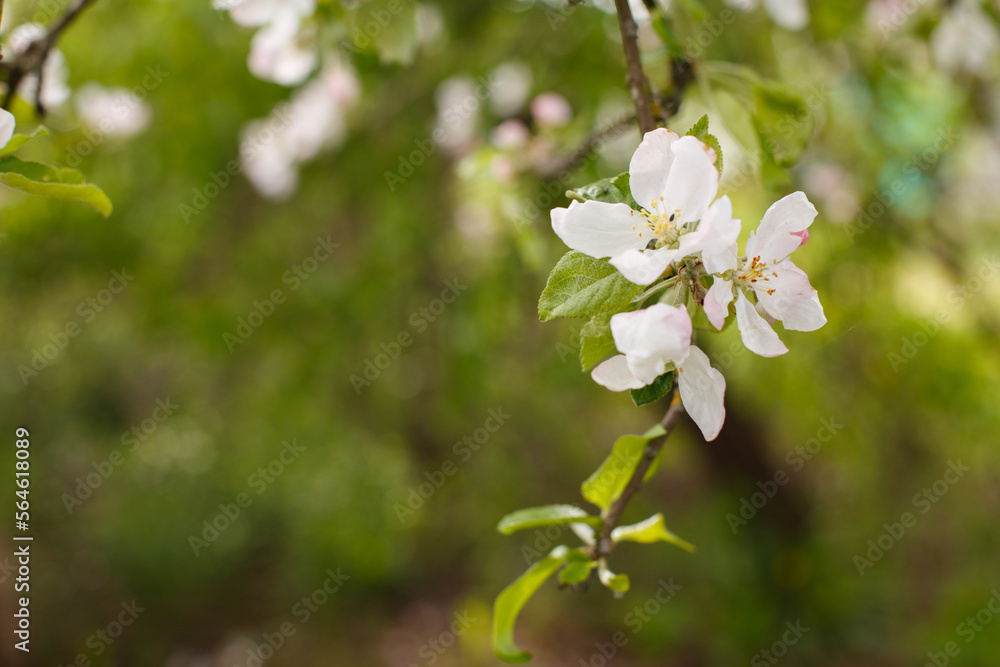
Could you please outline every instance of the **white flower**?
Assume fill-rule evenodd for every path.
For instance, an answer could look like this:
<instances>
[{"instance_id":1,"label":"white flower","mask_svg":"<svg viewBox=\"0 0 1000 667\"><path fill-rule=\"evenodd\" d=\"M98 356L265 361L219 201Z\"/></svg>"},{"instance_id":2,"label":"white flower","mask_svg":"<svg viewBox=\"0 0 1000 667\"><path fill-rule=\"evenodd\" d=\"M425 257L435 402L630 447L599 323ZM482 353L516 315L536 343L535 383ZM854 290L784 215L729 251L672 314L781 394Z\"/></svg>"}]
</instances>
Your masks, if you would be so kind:
<instances>
[{"instance_id":1,"label":"white flower","mask_svg":"<svg viewBox=\"0 0 1000 667\"><path fill-rule=\"evenodd\" d=\"M300 17L310 16L315 12L316 4L315 0L213 0L213 8L221 10L228 10L231 19L237 24L248 27L257 27L265 25L273 21L279 14L292 13Z\"/></svg>"},{"instance_id":2,"label":"white flower","mask_svg":"<svg viewBox=\"0 0 1000 667\"><path fill-rule=\"evenodd\" d=\"M693 136L678 137L675 133L662 128L647 133L631 159L629 170L631 194L642 209L637 212L624 204L612 204L598 201L572 202L569 208L557 208L552 210L552 226L557 235L571 248L596 258L611 257L610 261L629 281L645 285L654 282L672 262L704 250L733 243L738 235L739 223L731 219L731 206L726 196L711 204L717 192L719 175L714 165L716 158L713 150Z\"/></svg>"},{"instance_id":3,"label":"white flower","mask_svg":"<svg viewBox=\"0 0 1000 667\"><path fill-rule=\"evenodd\" d=\"M90 127L99 129L107 136L127 138L142 132L148 125L151 119L151 114L148 104L126 88L105 88L99 84L91 82L81 86L75 97L75 104L77 112L84 124Z\"/></svg>"},{"instance_id":4,"label":"white flower","mask_svg":"<svg viewBox=\"0 0 1000 667\"><path fill-rule=\"evenodd\" d=\"M1000 44L994 24L979 7L978 3L965 1L955 6L946 13L931 35L931 47L935 62L943 69L951 72L964 71L972 73L983 73L993 60Z\"/></svg>"},{"instance_id":5,"label":"white flower","mask_svg":"<svg viewBox=\"0 0 1000 667\"><path fill-rule=\"evenodd\" d=\"M765 213L756 231L751 234L746 245L746 259L738 258L735 243L721 253L703 253L704 268L716 277L704 300L704 308L709 320L716 328L721 329L735 295L737 324L746 347L757 354L767 357L779 356L789 351L762 315L747 299L748 290L754 294L764 315L782 322L785 330L812 331L824 325L826 320L817 292L810 284L807 276L787 258L808 239L808 228L818 213L802 192L795 192L774 203Z\"/></svg>"},{"instance_id":6,"label":"white flower","mask_svg":"<svg viewBox=\"0 0 1000 667\"><path fill-rule=\"evenodd\" d=\"M0 109L0 149L4 148L10 141L14 133L15 127L15 118L11 113L4 109Z\"/></svg>"},{"instance_id":7,"label":"white flower","mask_svg":"<svg viewBox=\"0 0 1000 667\"><path fill-rule=\"evenodd\" d=\"M276 15L269 24L261 29L253 36L248 61L248 69L258 78L287 86L293 86L303 82L315 68L318 59L311 35L300 31L300 17L292 11L284 11Z\"/></svg>"},{"instance_id":8,"label":"white flower","mask_svg":"<svg viewBox=\"0 0 1000 667\"><path fill-rule=\"evenodd\" d=\"M18 95L25 99L35 100L36 95L45 108L55 108L61 106L70 96L71 90L68 86L68 69L65 58L59 49L51 48L42 67L42 83L40 93L38 89L38 76L31 73L22 79L18 89ZM22 54L31 44L47 35L47 29L39 23L25 23L14 29L8 37L7 45L13 53L5 55L5 59Z\"/></svg>"},{"instance_id":9,"label":"white flower","mask_svg":"<svg viewBox=\"0 0 1000 667\"><path fill-rule=\"evenodd\" d=\"M546 92L537 96L531 103L531 113L535 120L540 126L559 127L566 125L572 118L572 110L567 100L559 94L552 92Z\"/></svg>"},{"instance_id":10,"label":"white flower","mask_svg":"<svg viewBox=\"0 0 1000 667\"><path fill-rule=\"evenodd\" d=\"M692 323L686 310L664 304L656 304L646 309L613 315L610 324L616 346L621 353L603 362L592 371L592 378L600 384L614 391L637 389L652 383L655 379L672 368L676 370L678 386L683 404L708 441L714 440L721 429L725 416L724 400L725 380L720 372L712 368L706 355L698 348L691 345Z\"/></svg>"}]
</instances>

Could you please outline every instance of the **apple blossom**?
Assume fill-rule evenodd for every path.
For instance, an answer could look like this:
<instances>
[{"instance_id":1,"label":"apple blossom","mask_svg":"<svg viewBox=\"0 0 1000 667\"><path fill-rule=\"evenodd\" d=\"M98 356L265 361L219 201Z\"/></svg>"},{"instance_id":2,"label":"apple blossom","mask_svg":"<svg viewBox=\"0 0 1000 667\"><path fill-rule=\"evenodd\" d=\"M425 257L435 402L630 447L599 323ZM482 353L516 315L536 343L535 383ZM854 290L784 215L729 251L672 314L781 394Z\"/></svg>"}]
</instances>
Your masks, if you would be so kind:
<instances>
[{"instance_id":1,"label":"apple blossom","mask_svg":"<svg viewBox=\"0 0 1000 667\"><path fill-rule=\"evenodd\" d=\"M817 292L810 284L807 276L787 258L808 239L808 229L816 215L816 210L802 192L795 192L774 203L765 213L756 231L752 232L746 243L746 258L738 258L735 243L722 252L703 255L704 269L715 276L713 285L705 296L704 307L709 320L717 329L721 329L728 313L728 308L735 296L737 324L746 347L761 356L774 357L789 351L765 319L765 315L782 322L786 330L813 331L824 325L826 320ZM747 299L748 292L754 295L763 314Z\"/></svg>"},{"instance_id":2,"label":"apple blossom","mask_svg":"<svg viewBox=\"0 0 1000 667\"><path fill-rule=\"evenodd\" d=\"M99 128L108 136L127 138L139 134L148 126L151 119L151 111L146 103L129 90L121 87L105 88L94 81L80 87L74 101L77 112L84 124L92 128Z\"/></svg>"},{"instance_id":3,"label":"apple blossom","mask_svg":"<svg viewBox=\"0 0 1000 667\"><path fill-rule=\"evenodd\" d=\"M725 418L724 398L725 380L719 371L712 368L706 355L696 346L691 345L692 323L686 310L658 302L646 309L614 315L609 322L617 350L623 352L598 365L592 372L592 379L615 392L644 387L669 370L676 369L678 388L685 408L709 442L717 437Z\"/></svg>"},{"instance_id":4,"label":"apple blossom","mask_svg":"<svg viewBox=\"0 0 1000 667\"><path fill-rule=\"evenodd\" d=\"M0 109L0 148L4 148L9 142L13 135L15 127L15 117L8 111L4 109Z\"/></svg>"},{"instance_id":5,"label":"apple blossom","mask_svg":"<svg viewBox=\"0 0 1000 667\"><path fill-rule=\"evenodd\" d=\"M713 203L717 191L719 174L714 165L716 158L715 151L693 136L680 137L675 133L662 128L647 133L633 155L628 169L631 193L641 209L637 211L625 204L594 201L574 202L567 208L554 208L551 215L554 232L571 248L596 258L610 257L610 262L625 278L637 284L652 284L671 263L705 250L716 251L735 241L739 231L739 223L731 218L731 206L726 196Z\"/></svg>"}]
</instances>

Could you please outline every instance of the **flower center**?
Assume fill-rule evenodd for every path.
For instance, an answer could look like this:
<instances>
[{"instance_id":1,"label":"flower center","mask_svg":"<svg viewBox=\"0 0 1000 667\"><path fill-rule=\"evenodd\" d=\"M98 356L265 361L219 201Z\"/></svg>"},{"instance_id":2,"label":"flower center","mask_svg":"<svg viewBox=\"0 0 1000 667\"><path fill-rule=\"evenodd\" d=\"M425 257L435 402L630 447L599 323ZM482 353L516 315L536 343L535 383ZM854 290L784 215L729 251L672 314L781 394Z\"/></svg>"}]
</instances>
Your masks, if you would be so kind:
<instances>
[{"instance_id":1,"label":"flower center","mask_svg":"<svg viewBox=\"0 0 1000 667\"><path fill-rule=\"evenodd\" d=\"M776 277L776 273L768 270L768 265L760 261L760 256L756 256L750 259L749 266L744 259L743 266L736 273L734 280L748 287L771 294L775 292L774 288L768 289L767 284L772 277Z\"/></svg>"},{"instance_id":2,"label":"flower center","mask_svg":"<svg viewBox=\"0 0 1000 667\"><path fill-rule=\"evenodd\" d=\"M659 201L652 200L646 210L640 212L653 233L666 247L675 243L680 235L679 225L675 224L680 212L679 208L669 212L664 208L663 212L659 209L664 205L662 196Z\"/></svg>"}]
</instances>

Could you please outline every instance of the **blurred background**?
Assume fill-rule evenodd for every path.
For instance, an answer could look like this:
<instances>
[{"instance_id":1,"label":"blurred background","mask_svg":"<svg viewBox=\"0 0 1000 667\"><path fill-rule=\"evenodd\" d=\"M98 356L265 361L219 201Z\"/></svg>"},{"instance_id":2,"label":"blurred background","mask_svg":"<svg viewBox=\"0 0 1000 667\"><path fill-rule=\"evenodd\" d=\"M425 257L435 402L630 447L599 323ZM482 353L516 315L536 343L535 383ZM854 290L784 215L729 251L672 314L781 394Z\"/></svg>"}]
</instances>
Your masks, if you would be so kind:
<instances>
[{"instance_id":1,"label":"blurred background","mask_svg":"<svg viewBox=\"0 0 1000 667\"><path fill-rule=\"evenodd\" d=\"M2 664L215 666L292 665L495 666L489 643L491 601L502 588L556 544L578 544L569 530L498 535L495 522L514 508L580 502L579 485L624 433L642 433L662 416L664 404L640 408L592 383L577 362L580 321L537 322L536 302L549 269L566 250L549 227L548 210L567 203L564 190L623 172L640 137L632 124L607 132L589 155L571 159L593 130L613 126L631 110L616 18L603 7L513 0L327 3L299 23L295 43L324 54L321 64L273 36L282 31L201 1L98 1L59 40L64 61L48 76L51 136L31 142L18 155L80 168L116 205L107 220L85 206L0 192L0 419L9 444L18 425L30 429L32 446L32 652L13 650L13 549L0 554ZM688 420L670 439L660 472L628 507L626 521L663 511L670 529L699 547L693 555L667 545L622 546L610 565L631 576L632 590L619 600L599 586L583 594L548 584L531 600L517 626L518 641L543 666L995 665L1000 654L1000 457L997 453L1000 307L998 17L995 2L811 2L805 23L767 4L676 1L676 36L697 73L669 127L683 132L706 112L725 152L723 183L748 232L773 200L801 188L821 211L796 259L819 291L829 322L816 333L780 332L791 353L767 360L744 351L734 327L698 340L728 380L726 426L709 445ZM809 139L802 156L787 170L764 153L748 90L757 76L781 83L802 97L775 121L780 137ZM1 43L25 22L51 23L62 7L7 0ZM670 60L648 21L639 17L650 79L665 87ZM23 99L14 106L22 130L39 122ZM4 480L13 480L13 453L1 457Z\"/></svg>"}]
</instances>

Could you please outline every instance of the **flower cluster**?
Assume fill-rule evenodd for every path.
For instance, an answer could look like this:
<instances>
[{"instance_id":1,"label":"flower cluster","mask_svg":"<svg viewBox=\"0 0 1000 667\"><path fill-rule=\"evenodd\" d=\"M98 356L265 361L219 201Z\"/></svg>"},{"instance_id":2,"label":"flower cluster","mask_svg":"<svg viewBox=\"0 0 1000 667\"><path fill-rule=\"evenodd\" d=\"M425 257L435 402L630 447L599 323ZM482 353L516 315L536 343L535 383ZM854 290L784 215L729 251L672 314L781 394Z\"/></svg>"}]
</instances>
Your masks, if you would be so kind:
<instances>
[{"instance_id":1,"label":"flower cluster","mask_svg":"<svg viewBox=\"0 0 1000 667\"><path fill-rule=\"evenodd\" d=\"M252 39L250 53L248 57L248 68L258 78L287 86L292 86L302 83L316 67L318 62L314 29L303 24L316 12L316 0L213 0L213 8L228 11L230 18L241 26L258 28Z\"/></svg>"},{"instance_id":2,"label":"flower cluster","mask_svg":"<svg viewBox=\"0 0 1000 667\"><path fill-rule=\"evenodd\" d=\"M745 347L762 356L775 357L788 351L770 325L779 320L787 330L813 331L827 322L817 295L806 275L789 260L790 253L805 244L816 210L801 191L788 195L771 206L746 242L744 256L737 252L741 221L732 217L732 205L727 196L717 198L718 176L715 151L693 135L681 137L665 128L647 133L629 165L629 190L640 208L621 203L587 200L552 210L552 229L570 248L598 259L606 258L628 282L650 287L647 295L664 288L658 302L638 310L614 314L610 319L611 334L619 354L598 365L592 372L593 380L614 391L635 390L651 384L665 373L675 372L682 402L708 441L717 437L725 418L725 379L692 340L693 327L689 309L703 308L711 325L721 330L733 307Z\"/></svg>"}]
</instances>

